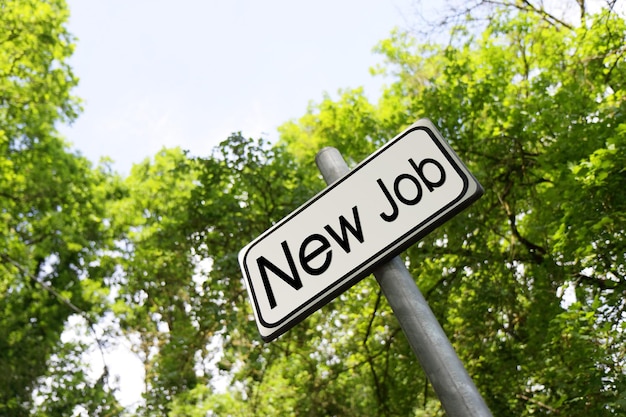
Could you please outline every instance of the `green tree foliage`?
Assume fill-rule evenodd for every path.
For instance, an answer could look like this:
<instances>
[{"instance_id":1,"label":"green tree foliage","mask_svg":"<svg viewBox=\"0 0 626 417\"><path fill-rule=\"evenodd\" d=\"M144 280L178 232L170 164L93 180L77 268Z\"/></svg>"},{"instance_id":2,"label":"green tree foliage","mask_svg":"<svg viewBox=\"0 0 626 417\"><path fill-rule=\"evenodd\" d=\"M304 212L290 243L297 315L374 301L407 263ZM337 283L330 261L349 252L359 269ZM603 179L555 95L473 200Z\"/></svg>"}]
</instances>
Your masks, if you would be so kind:
<instances>
[{"instance_id":1,"label":"green tree foliage","mask_svg":"<svg viewBox=\"0 0 626 417\"><path fill-rule=\"evenodd\" d=\"M327 95L300 119L281 126L281 142L273 145L234 133L206 157L191 157L179 149L166 149L135 167L122 183L104 168L95 170L58 138L54 124L75 118L78 106L69 93L76 81L65 62L73 42L63 27L67 14L62 1L0 1L2 27L0 57L1 218L0 263L0 415L121 415L104 372L96 381L88 378L82 341L62 342L60 338L69 316L79 314L89 330L105 312L134 345L146 371L144 402L134 413L142 415L205 416L440 416L445 415L375 281L370 276L268 345L259 339L236 257L243 246L325 187L313 163L314 154L324 146L336 146L353 166L420 117L430 117L487 190L482 199L402 254L403 258L493 412L497 416L604 416L624 414L626 405L624 318L626 185L625 21L610 9L591 16L579 1L579 21L560 19L532 2L502 2L505 7L486 10L484 1L471 2L461 16L488 18L453 27L447 43L426 43L406 32L396 32L377 46L387 63L378 68L390 81L378 102L372 104L361 89L341 91L336 99Z\"/></svg>"},{"instance_id":2,"label":"green tree foliage","mask_svg":"<svg viewBox=\"0 0 626 417\"><path fill-rule=\"evenodd\" d=\"M624 63L625 21L609 11L583 18L579 25L566 25L532 9L529 13L498 9L480 36L457 26L448 45L419 44L407 33L397 33L378 48L388 60L385 69L395 78L376 107L356 105L363 95L358 91L344 93L337 102L327 98L299 121L283 127L283 139L297 151L303 144L334 145L346 153L355 148L367 149L384 139L376 135L384 126L395 126L396 132L419 117L431 117L488 191L482 200L460 217L448 223L407 252L407 261L495 415L612 415L623 410L624 380L623 292L626 287L624 233L626 202L621 191L626 181L623 161L625 120ZM360 131L348 121L350 112L363 112L363 120L374 120L377 128ZM348 133L362 142L346 140ZM573 288L575 295L563 296Z\"/></svg>"},{"instance_id":3,"label":"green tree foliage","mask_svg":"<svg viewBox=\"0 0 626 417\"><path fill-rule=\"evenodd\" d=\"M128 206L136 218L128 223L127 265L120 292L124 326L140 335L148 372L145 414L197 415L418 416L443 415L443 411L374 280L367 278L269 345L259 341L236 260L241 247L324 187L312 162L315 153L324 146L336 146L353 165L420 117L431 117L486 188L486 194L479 202L404 253L405 260L495 415L613 415L624 411L624 221L624 117L624 21L611 11L583 17L579 24L565 24L536 8L496 9L481 32L455 26L449 44L423 44L407 33L397 32L377 48L388 62L380 68L392 81L377 104L370 103L361 89L342 91L337 99L327 96L299 120L281 127L281 143L272 147L234 134L209 157L192 159L168 150L135 169L129 178ZM231 381L222 391L216 393L214 375ZM198 270L198 259L209 260L205 270Z\"/></svg>"},{"instance_id":4,"label":"green tree foliage","mask_svg":"<svg viewBox=\"0 0 626 417\"><path fill-rule=\"evenodd\" d=\"M116 220L121 227L128 227L125 238L117 241L124 273L118 276L119 293L113 310L120 321L121 326L141 340L138 351L146 367L146 381L150 388L147 406L150 411L158 407L151 398L167 399L177 392L193 388L196 383L194 361L196 350L202 348L194 342L194 333L206 331L202 326L193 326L198 320L186 309L186 305L198 301L199 296L191 279L194 269L190 242L187 237L188 212L184 209L190 196L194 177L184 153L179 150L162 150L152 161L148 160L134 166L125 183L126 198L119 200L115 211L117 215Z\"/></svg>"},{"instance_id":5,"label":"green tree foliage","mask_svg":"<svg viewBox=\"0 0 626 417\"><path fill-rule=\"evenodd\" d=\"M123 271L115 285L119 288L114 310L122 328L140 341L137 351L146 366L146 403L140 412L150 415L161 415L182 407L190 392L201 392L210 381L213 370L208 363L216 348L210 346L222 341L239 347L234 354L242 363L260 355L259 344L252 341L256 330L251 315L237 262L237 255L244 241L250 240L305 200L300 175L283 150L235 134L221 144L210 158L190 158L181 150L164 150L153 158L135 166L125 183L126 197L117 201L115 223L126 229L125 237L118 240L121 267ZM223 363L224 370L232 368Z\"/></svg>"},{"instance_id":6,"label":"green tree foliage","mask_svg":"<svg viewBox=\"0 0 626 417\"><path fill-rule=\"evenodd\" d=\"M105 169L93 170L86 159L71 152L56 131L56 124L73 120L79 109L78 103L69 93L77 81L66 62L73 49L73 40L64 27L68 14L64 1L21 1L1 0L0 5L0 415L26 416L33 407L32 394L48 375L47 394L40 390L40 401L48 396L65 398L66 411L83 403L84 398L66 396L79 381L105 397L108 385L89 382L75 367L70 367L76 375L62 377L52 368L61 369L70 361L71 348L59 340L68 316L79 314L92 325L104 308L107 289L103 279L107 274L106 260L100 253L111 238L106 219L105 201L109 198L113 179ZM55 411L44 405L51 415L68 415L61 410ZM96 415L98 406L87 406Z\"/></svg>"}]
</instances>

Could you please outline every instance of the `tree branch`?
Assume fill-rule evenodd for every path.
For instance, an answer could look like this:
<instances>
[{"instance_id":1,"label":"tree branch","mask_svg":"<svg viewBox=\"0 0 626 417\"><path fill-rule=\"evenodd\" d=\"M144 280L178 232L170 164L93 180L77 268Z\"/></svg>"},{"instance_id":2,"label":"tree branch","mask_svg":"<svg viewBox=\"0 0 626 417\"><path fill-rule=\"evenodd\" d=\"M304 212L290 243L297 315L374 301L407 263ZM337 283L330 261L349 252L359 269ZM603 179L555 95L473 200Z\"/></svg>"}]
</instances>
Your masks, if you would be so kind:
<instances>
[{"instance_id":1,"label":"tree branch","mask_svg":"<svg viewBox=\"0 0 626 417\"><path fill-rule=\"evenodd\" d=\"M554 26L557 24L562 26L572 31L573 26L562 20L556 17L552 14L547 12L542 6L538 7L534 5L528 0L524 0L517 2L513 2L490 0L484 0L483 3L486 4L491 4L497 6L509 8L515 8L521 11L526 12L534 13L540 16L545 21L549 24Z\"/></svg>"},{"instance_id":2,"label":"tree branch","mask_svg":"<svg viewBox=\"0 0 626 417\"><path fill-rule=\"evenodd\" d=\"M379 307L382 296L382 291L379 289L377 296L377 297L373 311L370 318L362 344L365 346L369 337L373 323L374 319L375 319L376 313Z\"/></svg>"},{"instance_id":3,"label":"tree branch","mask_svg":"<svg viewBox=\"0 0 626 417\"><path fill-rule=\"evenodd\" d=\"M516 397L518 398L537 405L538 406L555 414L560 414L560 410L554 408L542 402L527 396L523 394L517 394Z\"/></svg>"},{"instance_id":4,"label":"tree branch","mask_svg":"<svg viewBox=\"0 0 626 417\"><path fill-rule=\"evenodd\" d=\"M543 261L544 257L547 253L547 250L541 246L533 243L521 235L516 225L516 215L511 209L507 202L499 195L498 197L506 213L509 220L511 231L514 237L518 239L528 250L531 255L535 261L539 263Z\"/></svg>"},{"instance_id":5,"label":"tree branch","mask_svg":"<svg viewBox=\"0 0 626 417\"><path fill-rule=\"evenodd\" d=\"M72 311L85 319L98 347L101 357L103 365L103 373L100 378L108 379L109 374L109 368L106 362L104 352L104 343L97 334L95 329L96 323L91 318L88 313L77 306L70 300L61 294L52 286L40 280L31 274L20 264L6 254L0 254L0 258L2 261L12 265L24 276L34 282L54 297L62 304L68 307Z\"/></svg>"}]
</instances>

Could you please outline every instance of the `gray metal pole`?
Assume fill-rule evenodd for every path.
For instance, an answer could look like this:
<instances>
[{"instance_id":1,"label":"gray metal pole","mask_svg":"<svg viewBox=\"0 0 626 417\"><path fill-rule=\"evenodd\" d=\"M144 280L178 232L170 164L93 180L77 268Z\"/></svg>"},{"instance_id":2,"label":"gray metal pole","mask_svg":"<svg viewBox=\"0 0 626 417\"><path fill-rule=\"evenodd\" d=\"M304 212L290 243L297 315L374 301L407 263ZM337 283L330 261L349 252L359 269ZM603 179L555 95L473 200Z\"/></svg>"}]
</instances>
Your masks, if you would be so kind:
<instances>
[{"instance_id":1,"label":"gray metal pole","mask_svg":"<svg viewBox=\"0 0 626 417\"><path fill-rule=\"evenodd\" d=\"M390 261L377 267L374 274L413 350L439 398L448 417L492 417L491 413L456 353L437 320L400 257L397 256ZM347 173L349 169L338 149L327 147L319 151L316 157L316 163L325 181L329 185Z\"/></svg>"}]
</instances>

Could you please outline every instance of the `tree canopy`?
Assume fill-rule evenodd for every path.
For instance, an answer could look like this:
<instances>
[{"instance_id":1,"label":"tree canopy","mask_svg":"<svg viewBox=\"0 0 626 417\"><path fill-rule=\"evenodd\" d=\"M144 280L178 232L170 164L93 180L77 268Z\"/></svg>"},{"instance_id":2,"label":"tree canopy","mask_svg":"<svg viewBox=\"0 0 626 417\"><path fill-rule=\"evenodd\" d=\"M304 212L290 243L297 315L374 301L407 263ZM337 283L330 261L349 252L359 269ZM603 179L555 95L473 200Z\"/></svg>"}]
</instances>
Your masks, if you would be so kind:
<instances>
[{"instance_id":1,"label":"tree canopy","mask_svg":"<svg viewBox=\"0 0 626 417\"><path fill-rule=\"evenodd\" d=\"M374 279L369 276L272 343L264 344L258 335L237 261L239 249L325 187L312 159L323 146L336 146L352 166L421 117L429 117L485 188L483 198L401 255L494 415L616 416L626 411L625 335L626 251L626 59L626 21L609 5L593 14L579 1L575 18L564 19L532 2L473 2L460 11L445 42L425 42L410 32L397 30L376 47L386 62L375 70L390 80L378 101L370 102L362 89L345 90L311 105L302 118L283 124L277 144L234 133L205 157L192 157L180 149L165 149L135 166L125 179L103 166L94 167L59 138L56 125L77 118L80 103L70 94L77 81L66 62L75 42L65 28L68 11L62 0L0 0L0 70L0 215L2 219L0 247L0 415L343 416L441 416L445 414ZM60 337L71 321L78 316L104 349L121 334L131 340L146 371L144 401L135 408L124 410L115 399L116 383L109 379L107 367L95 377L86 371L84 342Z\"/></svg>"},{"instance_id":2,"label":"tree canopy","mask_svg":"<svg viewBox=\"0 0 626 417\"><path fill-rule=\"evenodd\" d=\"M115 192L115 180L105 167L93 169L89 161L72 151L56 132L57 124L74 120L79 110L79 101L70 94L77 81L66 61L73 51L73 39L65 27L68 11L63 1L22 1L2 0L0 9L0 201L0 415L29 415L33 408L59 415L69 413L79 403L92 412L115 408L115 401L105 388L105 382L89 381L83 372L80 356L83 347L62 341L60 337L70 316L77 315L92 326L104 311L109 288L106 279L112 271L104 253L112 242L113 232L109 225L108 201ZM42 401L41 408L34 404ZM89 397L81 398L88 391Z\"/></svg>"}]
</instances>

